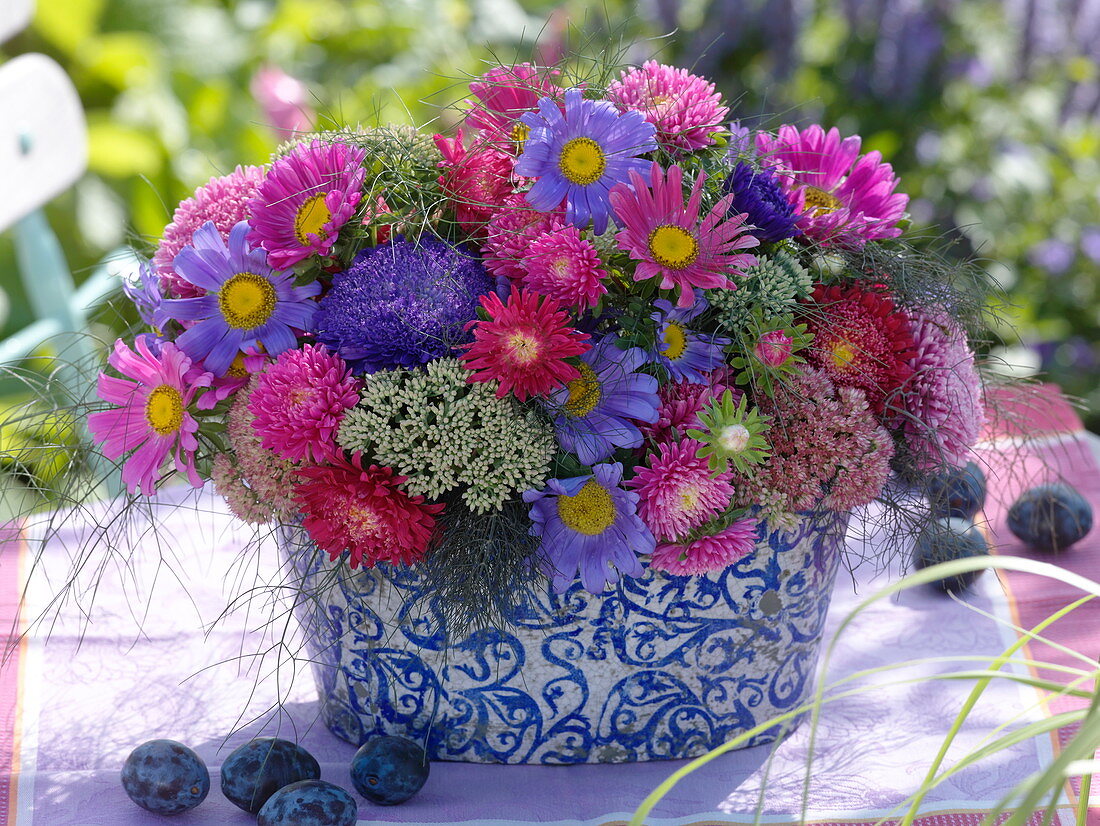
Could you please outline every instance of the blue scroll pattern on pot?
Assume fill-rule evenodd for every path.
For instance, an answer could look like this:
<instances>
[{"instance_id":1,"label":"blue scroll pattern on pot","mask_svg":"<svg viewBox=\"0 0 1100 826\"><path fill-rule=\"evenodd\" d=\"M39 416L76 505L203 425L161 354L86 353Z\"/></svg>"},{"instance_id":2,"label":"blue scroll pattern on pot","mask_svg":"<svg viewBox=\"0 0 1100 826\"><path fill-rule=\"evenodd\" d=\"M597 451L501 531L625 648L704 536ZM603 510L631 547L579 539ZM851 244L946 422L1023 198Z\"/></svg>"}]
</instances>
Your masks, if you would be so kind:
<instances>
[{"instance_id":1,"label":"blue scroll pattern on pot","mask_svg":"<svg viewBox=\"0 0 1100 826\"><path fill-rule=\"evenodd\" d=\"M722 572L700 577L679 577L649 570L596 597L575 584L565 594L532 593L516 607L513 628L475 633L447 644L442 611L424 594L416 569L385 566L369 571L353 571L329 561L297 531L283 531L283 545L311 593L323 582L325 597L297 605L321 693L325 722L339 736L357 745L375 734L397 734L424 744L431 758L475 762L564 764L675 759L698 755L803 703L809 694L848 514L828 512L803 516L791 531L760 527L756 551ZM777 725L745 745L768 742L781 734Z\"/></svg>"}]
</instances>

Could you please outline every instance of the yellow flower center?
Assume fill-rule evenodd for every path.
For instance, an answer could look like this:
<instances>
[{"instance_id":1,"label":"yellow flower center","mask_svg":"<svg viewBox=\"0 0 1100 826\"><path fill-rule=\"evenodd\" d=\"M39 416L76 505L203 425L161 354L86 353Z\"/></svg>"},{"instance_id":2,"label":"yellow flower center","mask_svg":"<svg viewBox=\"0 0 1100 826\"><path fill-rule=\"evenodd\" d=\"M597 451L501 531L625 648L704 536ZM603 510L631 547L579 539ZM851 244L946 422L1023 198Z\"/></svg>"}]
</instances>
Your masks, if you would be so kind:
<instances>
[{"instance_id":1,"label":"yellow flower center","mask_svg":"<svg viewBox=\"0 0 1100 826\"><path fill-rule=\"evenodd\" d=\"M840 209L844 206L842 201L833 195L821 189L811 186L805 186L804 212L807 215L824 214Z\"/></svg>"},{"instance_id":2,"label":"yellow flower center","mask_svg":"<svg viewBox=\"0 0 1100 826\"><path fill-rule=\"evenodd\" d=\"M614 523L616 516L615 506L610 492L598 483L594 478L585 483L574 496L562 495L558 497L557 504L559 516L565 526L572 530L589 536L601 534Z\"/></svg>"},{"instance_id":3,"label":"yellow flower center","mask_svg":"<svg viewBox=\"0 0 1100 826\"><path fill-rule=\"evenodd\" d=\"M586 137L576 137L563 144L559 161L559 168L563 175L569 182L581 186L593 184L601 178L606 168L606 158L599 144L593 139Z\"/></svg>"},{"instance_id":4,"label":"yellow flower center","mask_svg":"<svg viewBox=\"0 0 1100 826\"><path fill-rule=\"evenodd\" d=\"M690 513L694 512L700 503L701 491L697 485L688 485L679 492L680 505L683 512Z\"/></svg>"},{"instance_id":5,"label":"yellow flower center","mask_svg":"<svg viewBox=\"0 0 1100 826\"><path fill-rule=\"evenodd\" d=\"M233 378L245 378L248 374L245 364L245 357L243 352L238 352L234 358L230 366L227 370L226 375Z\"/></svg>"},{"instance_id":6,"label":"yellow flower center","mask_svg":"<svg viewBox=\"0 0 1100 826\"><path fill-rule=\"evenodd\" d=\"M662 352L665 357L671 360L677 360L682 356L687 348L687 338L684 330L681 326L674 323L668 323L662 337L665 347Z\"/></svg>"},{"instance_id":7,"label":"yellow flower center","mask_svg":"<svg viewBox=\"0 0 1100 826\"><path fill-rule=\"evenodd\" d=\"M384 526L373 508L362 506L351 506L347 512L346 526L349 534L356 543L368 542L378 538Z\"/></svg>"},{"instance_id":8,"label":"yellow flower center","mask_svg":"<svg viewBox=\"0 0 1100 826\"><path fill-rule=\"evenodd\" d=\"M507 343L513 363L522 366L526 366L538 360L541 352L541 344L537 337L519 330L508 337Z\"/></svg>"},{"instance_id":9,"label":"yellow flower center","mask_svg":"<svg viewBox=\"0 0 1100 826\"><path fill-rule=\"evenodd\" d=\"M854 365L858 352L857 348L851 343L845 340L841 339L832 345L828 353L829 359L833 368L839 372L843 372L849 370Z\"/></svg>"},{"instance_id":10,"label":"yellow flower center","mask_svg":"<svg viewBox=\"0 0 1100 826\"><path fill-rule=\"evenodd\" d=\"M326 240L327 234L322 232L323 228L332 218L331 212L325 203L326 192L313 196L304 201L298 209L295 217L294 228L296 238L302 246L308 246L315 242L308 236L313 235L320 241Z\"/></svg>"},{"instance_id":11,"label":"yellow flower center","mask_svg":"<svg viewBox=\"0 0 1100 826\"><path fill-rule=\"evenodd\" d=\"M516 121L511 128L511 136L513 140L517 144L517 148L522 151L525 144L530 134L531 130L529 126L521 121Z\"/></svg>"},{"instance_id":12,"label":"yellow flower center","mask_svg":"<svg viewBox=\"0 0 1100 826\"><path fill-rule=\"evenodd\" d=\"M145 418L150 427L159 435L164 436L178 431L183 422L184 408L182 396L178 390L167 385L162 384L153 389L146 400L145 409Z\"/></svg>"},{"instance_id":13,"label":"yellow flower center","mask_svg":"<svg viewBox=\"0 0 1100 826\"><path fill-rule=\"evenodd\" d=\"M219 310L228 325L233 328L249 330L260 326L267 321L275 310L277 297L275 289L269 280L257 274L246 272L236 274L224 283L218 293Z\"/></svg>"},{"instance_id":14,"label":"yellow flower center","mask_svg":"<svg viewBox=\"0 0 1100 826\"><path fill-rule=\"evenodd\" d=\"M671 225L660 225L650 232L648 239L648 248L656 263L664 267L675 270L685 269L696 261L699 250L698 243L693 235L682 227Z\"/></svg>"},{"instance_id":15,"label":"yellow flower center","mask_svg":"<svg viewBox=\"0 0 1100 826\"><path fill-rule=\"evenodd\" d=\"M587 364L582 362L579 366L580 376L567 384L569 396L565 404L565 414L575 418L580 418L586 416L594 409L601 399L601 389L599 381L593 369Z\"/></svg>"}]
</instances>

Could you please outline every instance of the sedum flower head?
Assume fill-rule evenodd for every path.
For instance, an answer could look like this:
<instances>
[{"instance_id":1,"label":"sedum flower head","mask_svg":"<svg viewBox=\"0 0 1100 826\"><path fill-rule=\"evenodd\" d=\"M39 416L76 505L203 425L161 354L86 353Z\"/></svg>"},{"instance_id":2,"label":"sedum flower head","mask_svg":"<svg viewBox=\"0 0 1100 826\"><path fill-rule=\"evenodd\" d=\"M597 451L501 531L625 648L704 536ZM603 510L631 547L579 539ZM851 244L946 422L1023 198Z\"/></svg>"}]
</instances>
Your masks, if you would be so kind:
<instances>
[{"instance_id":1,"label":"sedum flower head","mask_svg":"<svg viewBox=\"0 0 1100 826\"><path fill-rule=\"evenodd\" d=\"M531 488L540 489L548 476L555 443L550 425L533 411L527 411L510 397L496 398L495 383L467 383L468 372L457 359L446 358L430 362L424 370L379 371L368 378L358 406L345 415L337 437L339 444L351 452L360 451L408 478L405 487L410 493L436 499L448 491L459 489L470 510L479 513L499 509L508 498Z\"/></svg>"},{"instance_id":2,"label":"sedum flower head","mask_svg":"<svg viewBox=\"0 0 1100 826\"><path fill-rule=\"evenodd\" d=\"M707 457L711 472L726 472L729 463L740 472L746 471L749 465L761 463L769 454L768 444L763 435L769 428L767 417L761 417L756 408L747 408L747 395L742 395L739 402L735 403L732 391L727 388L720 399L715 399L698 413L698 418L705 430L688 429L687 436L704 444L697 454L700 458Z\"/></svg>"},{"instance_id":3,"label":"sedum flower head","mask_svg":"<svg viewBox=\"0 0 1100 826\"><path fill-rule=\"evenodd\" d=\"M809 296L813 288L813 276L799 262L795 256L783 249L779 249L766 256L760 255L757 263L746 270L743 278L739 280L737 290L714 289L706 291L706 296L712 307L718 311L720 324L727 329L734 330L746 326L749 322L754 308L759 307L770 316L792 311L798 299Z\"/></svg>"}]
</instances>

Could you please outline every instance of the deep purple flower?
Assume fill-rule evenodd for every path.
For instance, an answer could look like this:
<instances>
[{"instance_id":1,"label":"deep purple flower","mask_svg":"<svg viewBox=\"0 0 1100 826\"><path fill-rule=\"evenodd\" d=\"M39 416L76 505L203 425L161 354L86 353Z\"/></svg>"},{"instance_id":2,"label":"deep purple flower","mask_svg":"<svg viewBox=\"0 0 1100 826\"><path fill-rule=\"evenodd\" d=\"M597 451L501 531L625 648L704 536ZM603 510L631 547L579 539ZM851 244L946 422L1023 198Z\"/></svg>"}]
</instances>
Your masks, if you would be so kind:
<instances>
[{"instance_id":1,"label":"deep purple flower","mask_svg":"<svg viewBox=\"0 0 1100 826\"><path fill-rule=\"evenodd\" d=\"M619 447L632 448L640 446L643 438L636 422L652 423L657 421L660 400L657 394L658 382L653 376L636 372L649 359L641 348L621 349L615 345L615 335L607 335L594 347L580 356L580 376L549 396L557 438L563 449L576 454L581 462L588 465L607 458Z\"/></svg>"},{"instance_id":2,"label":"deep purple flower","mask_svg":"<svg viewBox=\"0 0 1100 826\"><path fill-rule=\"evenodd\" d=\"M515 168L516 174L537 179L526 196L527 201L539 212L550 212L566 202L566 220L584 230L592 220L597 235L606 231L609 215L608 193L615 184L627 182L630 171L647 172L651 162L637 157L656 149L655 127L637 110L621 113L608 101L585 100L581 89L576 88L565 91L565 114L550 97L539 98L539 111L526 113L519 118L531 130Z\"/></svg>"},{"instance_id":3,"label":"deep purple flower","mask_svg":"<svg viewBox=\"0 0 1100 826\"><path fill-rule=\"evenodd\" d=\"M592 475L561 479L551 479L543 491L529 490L523 494L524 501L530 503L531 535L541 537L541 550L549 565L555 591L561 593L567 589L579 572L583 587L595 594L602 593L622 576L640 576L644 570L637 556L653 553L656 541L637 513L638 494L620 488L623 471L621 463L594 465Z\"/></svg>"},{"instance_id":4,"label":"deep purple flower","mask_svg":"<svg viewBox=\"0 0 1100 826\"><path fill-rule=\"evenodd\" d=\"M775 242L803 234L796 224L800 217L780 187L773 169L755 170L750 163L741 161L723 183L724 191L735 195L727 212L731 216L747 212L746 223L754 226L753 234L762 241Z\"/></svg>"},{"instance_id":5,"label":"deep purple flower","mask_svg":"<svg viewBox=\"0 0 1100 826\"><path fill-rule=\"evenodd\" d=\"M729 339L697 333L686 326L707 308L708 303L701 290L695 290L695 302L687 308L675 307L666 299L657 299L653 305L659 310L650 317L658 323L658 352L655 360L667 368L673 380L683 379L695 384L707 384L709 379L705 375L722 366L724 359L723 348L731 343Z\"/></svg>"},{"instance_id":6,"label":"deep purple flower","mask_svg":"<svg viewBox=\"0 0 1100 826\"><path fill-rule=\"evenodd\" d=\"M317 305L313 298L321 290L316 281L299 287L294 286L292 273L274 271L267 263L267 254L261 249L253 249L246 242L249 224L242 220L231 231L227 246L213 222L207 222L194 233L192 246L184 247L174 260L173 266L180 277L207 292L200 297L165 300L162 305L165 315L183 322L196 322L176 339L176 344L189 356L217 376L225 375L236 357L244 350L261 345L270 356L297 346L296 331L310 327Z\"/></svg>"}]
</instances>

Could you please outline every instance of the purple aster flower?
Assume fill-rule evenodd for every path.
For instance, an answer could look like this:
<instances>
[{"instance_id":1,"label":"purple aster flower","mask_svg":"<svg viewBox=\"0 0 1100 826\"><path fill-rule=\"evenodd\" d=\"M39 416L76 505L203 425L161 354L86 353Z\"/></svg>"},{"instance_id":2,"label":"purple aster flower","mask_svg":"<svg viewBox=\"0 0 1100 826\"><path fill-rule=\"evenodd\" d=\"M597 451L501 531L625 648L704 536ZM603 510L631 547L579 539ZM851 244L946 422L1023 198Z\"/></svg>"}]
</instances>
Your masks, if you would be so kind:
<instances>
[{"instance_id":1,"label":"purple aster flower","mask_svg":"<svg viewBox=\"0 0 1100 826\"><path fill-rule=\"evenodd\" d=\"M314 139L309 143L301 143L274 163L248 204L251 229L248 236L249 242L265 249L273 266L287 268L313 255L327 255L336 241L339 229L353 216L361 198L365 172L361 165L366 155L365 150L351 147L339 142L327 143Z\"/></svg>"},{"instance_id":2,"label":"purple aster flower","mask_svg":"<svg viewBox=\"0 0 1100 826\"><path fill-rule=\"evenodd\" d=\"M360 251L349 269L336 275L313 323L317 339L339 354L356 373L415 366L452 354L454 348L473 340L465 328L468 322L476 318L480 297L495 290L495 282L477 259L438 239L424 237L415 242L401 240Z\"/></svg>"},{"instance_id":3,"label":"purple aster flower","mask_svg":"<svg viewBox=\"0 0 1100 826\"><path fill-rule=\"evenodd\" d=\"M723 348L731 343L729 339L697 333L685 326L702 313L709 305L701 290L695 290L695 301L691 306L684 308L676 307L665 299L654 300L654 306L659 310L650 317L658 323L659 342L655 361L667 368L673 380L683 379L693 384L709 384L709 379L704 375L722 366L724 362Z\"/></svg>"},{"instance_id":4,"label":"purple aster flower","mask_svg":"<svg viewBox=\"0 0 1100 826\"><path fill-rule=\"evenodd\" d=\"M539 98L539 111L526 113L519 119L531 129L515 168L517 175L538 178L526 196L527 201L539 212L550 212L566 202L566 220L582 229L592 221L597 235L606 231L609 215L608 193L613 185L628 182L630 171L648 173L650 162L636 157L657 149L654 125L646 121L642 113L633 110L621 113L608 101L585 100L580 88L566 90L564 116L556 102L547 97Z\"/></svg>"},{"instance_id":5,"label":"purple aster flower","mask_svg":"<svg viewBox=\"0 0 1100 826\"><path fill-rule=\"evenodd\" d=\"M123 292L135 306L142 322L160 331L169 319L162 306L165 299L160 287L160 277L150 261L142 260L135 278L124 278L122 285Z\"/></svg>"},{"instance_id":6,"label":"purple aster flower","mask_svg":"<svg viewBox=\"0 0 1100 826\"><path fill-rule=\"evenodd\" d=\"M182 322L194 322L175 342L184 352L217 376L224 376L242 350L261 346L271 356L297 346L296 330L308 330L317 307L313 298L321 289L316 282L299 287L293 286L293 273L279 272L269 268L264 250L251 248L246 240L250 225L242 220L231 230L227 246L214 222L207 222L194 233L193 246L183 247L172 264L180 277L206 293L200 297L164 300L162 307L165 315Z\"/></svg>"},{"instance_id":7,"label":"purple aster flower","mask_svg":"<svg viewBox=\"0 0 1100 826\"><path fill-rule=\"evenodd\" d=\"M753 234L762 241L775 242L803 234L796 224L800 217L780 186L772 169L756 170L748 163L741 161L723 183L724 191L734 196L727 213L730 217L747 212L746 223L754 226Z\"/></svg>"},{"instance_id":8,"label":"purple aster flower","mask_svg":"<svg viewBox=\"0 0 1100 826\"><path fill-rule=\"evenodd\" d=\"M602 593L622 576L639 576L644 570L637 556L653 553L656 541L637 513L638 494L620 488L623 471L621 463L594 465L592 475L561 479L551 479L543 491L529 490L523 494L524 501L530 503L531 535L541 537L541 549L550 567L555 592L565 592L578 573L584 588L595 594Z\"/></svg>"},{"instance_id":9,"label":"purple aster flower","mask_svg":"<svg viewBox=\"0 0 1100 826\"><path fill-rule=\"evenodd\" d=\"M653 423L657 421L660 403L657 379L647 374L635 372L649 360L641 348L623 350L615 345L615 335L607 335L595 346L580 356L579 376L551 394L549 400L558 442L564 450L574 453L582 463L589 465L607 458L619 447L634 448L642 444L643 437L635 422Z\"/></svg>"}]
</instances>

